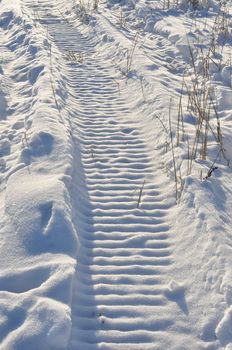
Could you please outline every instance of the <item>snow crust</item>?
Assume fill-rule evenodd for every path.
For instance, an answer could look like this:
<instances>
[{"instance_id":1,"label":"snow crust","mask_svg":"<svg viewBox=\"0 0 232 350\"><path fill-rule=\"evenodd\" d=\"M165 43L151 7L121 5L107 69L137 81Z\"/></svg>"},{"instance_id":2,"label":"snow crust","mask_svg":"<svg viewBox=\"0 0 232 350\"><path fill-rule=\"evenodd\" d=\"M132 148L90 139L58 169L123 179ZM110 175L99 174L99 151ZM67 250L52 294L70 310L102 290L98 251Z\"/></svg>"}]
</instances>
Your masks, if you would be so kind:
<instances>
[{"instance_id":1,"label":"snow crust","mask_svg":"<svg viewBox=\"0 0 232 350\"><path fill-rule=\"evenodd\" d=\"M1 2L1 15L0 19L2 56L1 69L1 93L0 97L1 131L0 149L1 163L1 236L0 252L1 266L0 287L0 302L1 314L0 329L1 349L62 349L66 347L69 338L71 325L71 313L70 309L72 280L75 269L75 259L77 252L78 242L72 219L69 191L69 185L72 172L72 142L65 118L61 120L53 99L50 80L50 63L48 55L49 45L45 28L36 26L18 1ZM56 67L57 90L63 91L61 74Z\"/></svg>"}]
</instances>

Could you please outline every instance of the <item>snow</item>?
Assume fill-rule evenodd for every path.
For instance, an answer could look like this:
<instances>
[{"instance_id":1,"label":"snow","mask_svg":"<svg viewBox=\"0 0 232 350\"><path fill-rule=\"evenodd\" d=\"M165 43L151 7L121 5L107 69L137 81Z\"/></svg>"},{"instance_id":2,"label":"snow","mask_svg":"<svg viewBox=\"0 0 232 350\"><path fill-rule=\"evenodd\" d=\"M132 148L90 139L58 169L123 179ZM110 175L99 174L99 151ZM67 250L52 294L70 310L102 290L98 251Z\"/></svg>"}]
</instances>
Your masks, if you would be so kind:
<instances>
[{"instance_id":1,"label":"snow","mask_svg":"<svg viewBox=\"0 0 232 350\"><path fill-rule=\"evenodd\" d=\"M216 329L216 334L222 345L226 345L230 343L232 343L232 331L231 327L232 319L232 307L231 307L226 310L224 315L220 322L219 323ZM227 347L228 349L228 346Z\"/></svg>"},{"instance_id":2,"label":"snow","mask_svg":"<svg viewBox=\"0 0 232 350\"><path fill-rule=\"evenodd\" d=\"M97 349L138 350L228 350L232 349L232 261L231 118L232 102L231 77L231 2L199 1L198 6L192 6L190 1L171 2L147 1L124 1L84 2L56 0L2 0L0 12L0 246L0 350L42 349L47 350L93 350Z\"/></svg>"}]
</instances>

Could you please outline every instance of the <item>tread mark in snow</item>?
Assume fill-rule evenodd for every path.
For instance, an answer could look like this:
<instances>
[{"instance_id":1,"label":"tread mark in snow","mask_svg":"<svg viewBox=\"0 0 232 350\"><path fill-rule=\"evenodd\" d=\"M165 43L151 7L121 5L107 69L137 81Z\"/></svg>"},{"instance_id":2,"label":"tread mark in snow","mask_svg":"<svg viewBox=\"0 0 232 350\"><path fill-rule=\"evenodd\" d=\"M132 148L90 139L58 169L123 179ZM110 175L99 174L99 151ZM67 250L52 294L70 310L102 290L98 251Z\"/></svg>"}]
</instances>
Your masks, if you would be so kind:
<instances>
[{"instance_id":1,"label":"tread mark in snow","mask_svg":"<svg viewBox=\"0 0 232 350\"><path fill-rule=\"evenodd\" d=\"M103 66L101 59L94 51L94 43L69 24L61 19L58 10L56 19L54 10L51 19L48 13L40 11L41 23L46 25L63 57L69 52L81 52L84 62L66 61L68 68L67 80L70 91L70 102L69 107L77 153L81 155L82 165L76 163L76 171L73 184L73 196L79 196L76 206L75 219L81 245L73 287L72 318L72 328L69 349L97 349L100 343L104 344L104 349L127 349L154 349L160 338L164 342L165 332L174 322L174 317L168 300L165 295L169 265L172 264L171 251L170 228L167 222L168 210L172 204L167 201L162 191L166 184L156 183L155 167L151 156L137 129L131 127L130 111L125 100L119 95L113 79L107 66ZM73 198L73 203L77 202L77 198ZM153 177L155 181L146 180Z\"/></svg>"}]
</instances>

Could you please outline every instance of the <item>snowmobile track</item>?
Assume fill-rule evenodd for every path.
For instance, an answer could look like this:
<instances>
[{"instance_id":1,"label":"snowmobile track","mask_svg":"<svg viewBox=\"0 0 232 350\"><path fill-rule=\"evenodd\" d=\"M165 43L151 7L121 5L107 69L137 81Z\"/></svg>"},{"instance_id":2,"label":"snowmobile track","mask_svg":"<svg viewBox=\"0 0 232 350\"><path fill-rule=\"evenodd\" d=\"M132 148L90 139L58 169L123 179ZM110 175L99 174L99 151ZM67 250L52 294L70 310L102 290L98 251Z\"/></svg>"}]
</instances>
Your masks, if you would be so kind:
<instances>
[{"instance_id":1,"label":"snowmobile track","mask_svg":"<svg viewBox=\"0 0 232 350\"><path fill-rule=\"evenodd\" d=\"M172 263L172 251L171 228L168 222L169 209L173 204L173 200L167 200L165 193L165 179L160 183L160 169L155 166L152 152L147 147L135 123L131 123L133 112L125 99L119 95L117 87L112 76L110 62L104 63L95 51L94 40L80 32L79 27L64 21L60 14L60 9L53 7L46 1L39 1L34 9L40 14L40 23L45 26L63 57L70 52L80 54L80 62L67 59L67 83L69 90L70 102L67 108L70 114L74 141L76 146L73 182L73 203L80 202L74 209L74 220L80 243L80 249L77 259L77 268L73 283L72 318L72 326L69 349L76 350L102 349L148 349L152 350L159 349L159 339L165 339L166 330L174 324L174 316L171 312L171 302L165 297L165 289L167 285L169 267ZM78 164L78 154L81 158Z\"/></svg>"}]
</instances>

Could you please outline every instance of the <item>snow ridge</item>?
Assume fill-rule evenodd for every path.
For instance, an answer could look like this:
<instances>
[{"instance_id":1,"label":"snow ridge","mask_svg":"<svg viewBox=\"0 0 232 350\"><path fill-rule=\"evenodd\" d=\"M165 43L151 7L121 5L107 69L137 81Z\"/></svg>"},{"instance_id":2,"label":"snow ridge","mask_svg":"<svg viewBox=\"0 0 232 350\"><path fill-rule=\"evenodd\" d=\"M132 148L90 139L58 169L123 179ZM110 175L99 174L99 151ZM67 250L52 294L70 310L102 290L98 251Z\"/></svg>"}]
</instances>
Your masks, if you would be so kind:
<instances>
[{"instance_id":1,"label":"snow ridge","mask_svg":"<svg viewBox=\"0 0 232 350\"><path fill-rule=\"evenodd\" d=\"M1 63L1 79L6 81L4 95L5 102L1 126L1 239L0 308L1 312L0 331L1 349L41 349L41 338L43 338L43 349L65 348L70 334L71 318L69 305L71 297L71 283L74 270L78 242L71 219L71 211L68 187L71 178L72 144L68 119L65 114L61 120L52 95L50 76L49 44L46 32L42 27L38 28L31 19L29 11L21 10L15 3L3 2L1 6L0 28L3 59ZM61 83L62 79L56 67L55 72L60 93L65 90Z\"/></svg>"}]
</instances>

